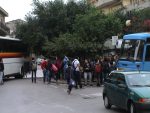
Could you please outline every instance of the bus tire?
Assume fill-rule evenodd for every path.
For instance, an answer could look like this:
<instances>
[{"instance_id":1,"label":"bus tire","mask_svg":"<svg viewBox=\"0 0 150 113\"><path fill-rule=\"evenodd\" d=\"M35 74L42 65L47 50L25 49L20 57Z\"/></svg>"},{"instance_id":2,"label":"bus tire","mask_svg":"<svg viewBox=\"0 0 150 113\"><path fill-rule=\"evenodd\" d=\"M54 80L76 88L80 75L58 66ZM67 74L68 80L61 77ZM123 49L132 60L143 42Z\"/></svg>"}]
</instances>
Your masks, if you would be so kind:
<instances>
[{"instance_id":1,"label":"bus tire","mask_svg":"<svg viewBox=\"0 0 150 113\"><path fill-rule=\"evenodd\" d=\"M20 76L21 80L24 76L24 68L22 66Z\"/></svg>"},{"instance_id":2,"label":"bus tire","mask_svg":"<svg viewBox=\"0 0 150 113\"><path fill-rule=\"evenodd\" d=\"M15 76L16 79L22 79L24 76L24 70L22 66L20 73L16 75Z\"/></svg>"}]
</instances>

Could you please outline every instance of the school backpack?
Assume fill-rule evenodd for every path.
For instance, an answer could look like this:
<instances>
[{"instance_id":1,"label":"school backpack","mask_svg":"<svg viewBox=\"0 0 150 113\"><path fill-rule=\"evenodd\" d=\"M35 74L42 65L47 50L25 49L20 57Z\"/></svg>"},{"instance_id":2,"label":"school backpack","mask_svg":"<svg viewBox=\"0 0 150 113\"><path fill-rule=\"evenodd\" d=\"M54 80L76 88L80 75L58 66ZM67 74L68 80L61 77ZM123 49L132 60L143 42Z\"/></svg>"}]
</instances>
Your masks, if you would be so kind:
<instances>
[{"instance_id":1,"label":"school backpack","mask_svg":"<svg viewBox=\"0 0 150 113\"><path fill-rule=\"evenodd\" d=\"M102 66L100 64L96 64L95 67L95 72L101 72L102 70Z\"/></svg>"},{"instance_id":2,"label":"school backpack","mask_svg":"<svg viewBox=\"0 0 150 113\"><path fill-rule=\"evenodd\" d=\"M32 61L32 70L36 70L37 69L37 65L35 61Z\"/></svg>"}]
</instances>

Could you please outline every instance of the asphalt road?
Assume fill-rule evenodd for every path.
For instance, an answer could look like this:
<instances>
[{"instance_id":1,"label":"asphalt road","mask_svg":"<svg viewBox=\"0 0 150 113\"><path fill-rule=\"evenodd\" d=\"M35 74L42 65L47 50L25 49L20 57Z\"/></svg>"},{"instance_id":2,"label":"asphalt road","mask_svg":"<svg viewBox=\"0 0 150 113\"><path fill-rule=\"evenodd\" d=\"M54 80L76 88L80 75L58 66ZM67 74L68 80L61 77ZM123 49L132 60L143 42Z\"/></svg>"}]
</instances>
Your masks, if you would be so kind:
<instances>
[{"instance_id":1,"label":"asphalt road","mask_svg":"<svg viewBox=\"0 0 150 113\"><path fill-rule=\"evenodd\" d=\"M42 79L40 78L39 77L36 84L32 83L30 78L25 78L27 79L8 79L5 83L4 85L0 86L0 113L127 113L127 112L118 108L114 107L113 106L111 110L106 110L104 107L103 103L102 94L103 87L99 87L93 86L94 87L89 86L85 87L82 89L73 89L71 95L67 95L67 88L66 84L62 84L56 85L55 83L47 84L43 84ZM39 74L41 74L39 69L38 75Z\"/></svg>"},{"instance_id":2,"label":"asphalt road","mask_svg":"<svg viewBox=\"0 0 150 113\"><path fill-rule=\"evenodd\" d=\"M21 79L23 80L15 79L9 79L11 80L7 80L3 86L0 86L0 113L123 113L124 111L118 109L106 110L103 105L102 96L102 88L92 87L86 87L82 89L73 89L72 94L68 95L66 91L68 89L67 88L66 84L61 84L57 85L53 83L49 85L47 84L43 84L41 79L38 79L36 84L31 83L31 79Z\"/></svg>"}]
</instances>

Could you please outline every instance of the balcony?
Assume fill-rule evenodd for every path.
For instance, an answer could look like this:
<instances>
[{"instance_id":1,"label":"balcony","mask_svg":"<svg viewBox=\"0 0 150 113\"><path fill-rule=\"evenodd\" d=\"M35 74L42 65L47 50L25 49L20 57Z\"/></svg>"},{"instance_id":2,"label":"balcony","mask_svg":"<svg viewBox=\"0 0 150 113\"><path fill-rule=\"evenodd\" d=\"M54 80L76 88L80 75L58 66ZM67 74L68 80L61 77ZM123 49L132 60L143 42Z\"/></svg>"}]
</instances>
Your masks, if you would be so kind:
<instances>
[{"instance_id":1,"label":"balcony","mask_svg":"<svg viewBox=\"0 0 150 113\"><path fill-rule=\"evenodd\" d=\"M94 3L94 6L98 7L103 8L107 6L111 5L120 1L121 0L96 0L98 1Z\"/></svg>"},{"instance_id":2,"label":"balcony","mask_svg":"<svg viewBox=\"0 0 150 113\"><path fill-rule=\"evenodd\" d=\"M10 32L10 30L4 23L0 22L0 36L4 36L9 34Z\"/></svg>"},{"instance_id":3,"label":"balcony","mask_svg":"<svg viewBox=\"0 0 150 113\"><path fill-rule=\"evenodd\" d=\"M130 11L134 9L142 9L146 8L150 6L150 0L145 0L145 1L133 4L124 6L128 12L129 11Z\"/></svg>"}]
</instances>

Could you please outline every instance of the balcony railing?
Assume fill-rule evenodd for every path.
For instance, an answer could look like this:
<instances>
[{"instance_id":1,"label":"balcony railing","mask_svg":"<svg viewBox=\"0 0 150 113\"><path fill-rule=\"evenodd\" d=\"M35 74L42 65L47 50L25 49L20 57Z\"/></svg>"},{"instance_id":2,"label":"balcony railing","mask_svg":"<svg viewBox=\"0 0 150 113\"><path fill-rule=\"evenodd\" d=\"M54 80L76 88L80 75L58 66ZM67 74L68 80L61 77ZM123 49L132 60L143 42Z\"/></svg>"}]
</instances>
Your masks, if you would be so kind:
<instances>
[{"instance_id":1,"label":"balcony railing","mask_svg":"<svg viewBox=\"0 0 150 113\"><path fill-rule=\"evenodd\" d=\"M2 22L0 22L0 27L1 33L3 30L4 34L9 34L10 33L10 29Z\"/></svg>"},{"instance_id":2,"label":"balcony railing","mask_svg":"<svg viewBox=\"0 0 150 113\"><path fill-rule=\"evenodd\" d=\"M114 3L121 1L119 0L96 0L98 1L93 4L97 7L104 7L108 5L110 5Z\"/></svg>"},{"instance_id":3,"label":"balcony railing","mask_svg":"<svg viewBox=\"0 0 150 113\"><path fill-rule=\"evenodd\" d=\"M135 9L142 9L146 8L150 6L150 0L145 0L145 1L137 3L130 5L125 6L126 10L129 11Z\"/></svg>"}]
</instances>

